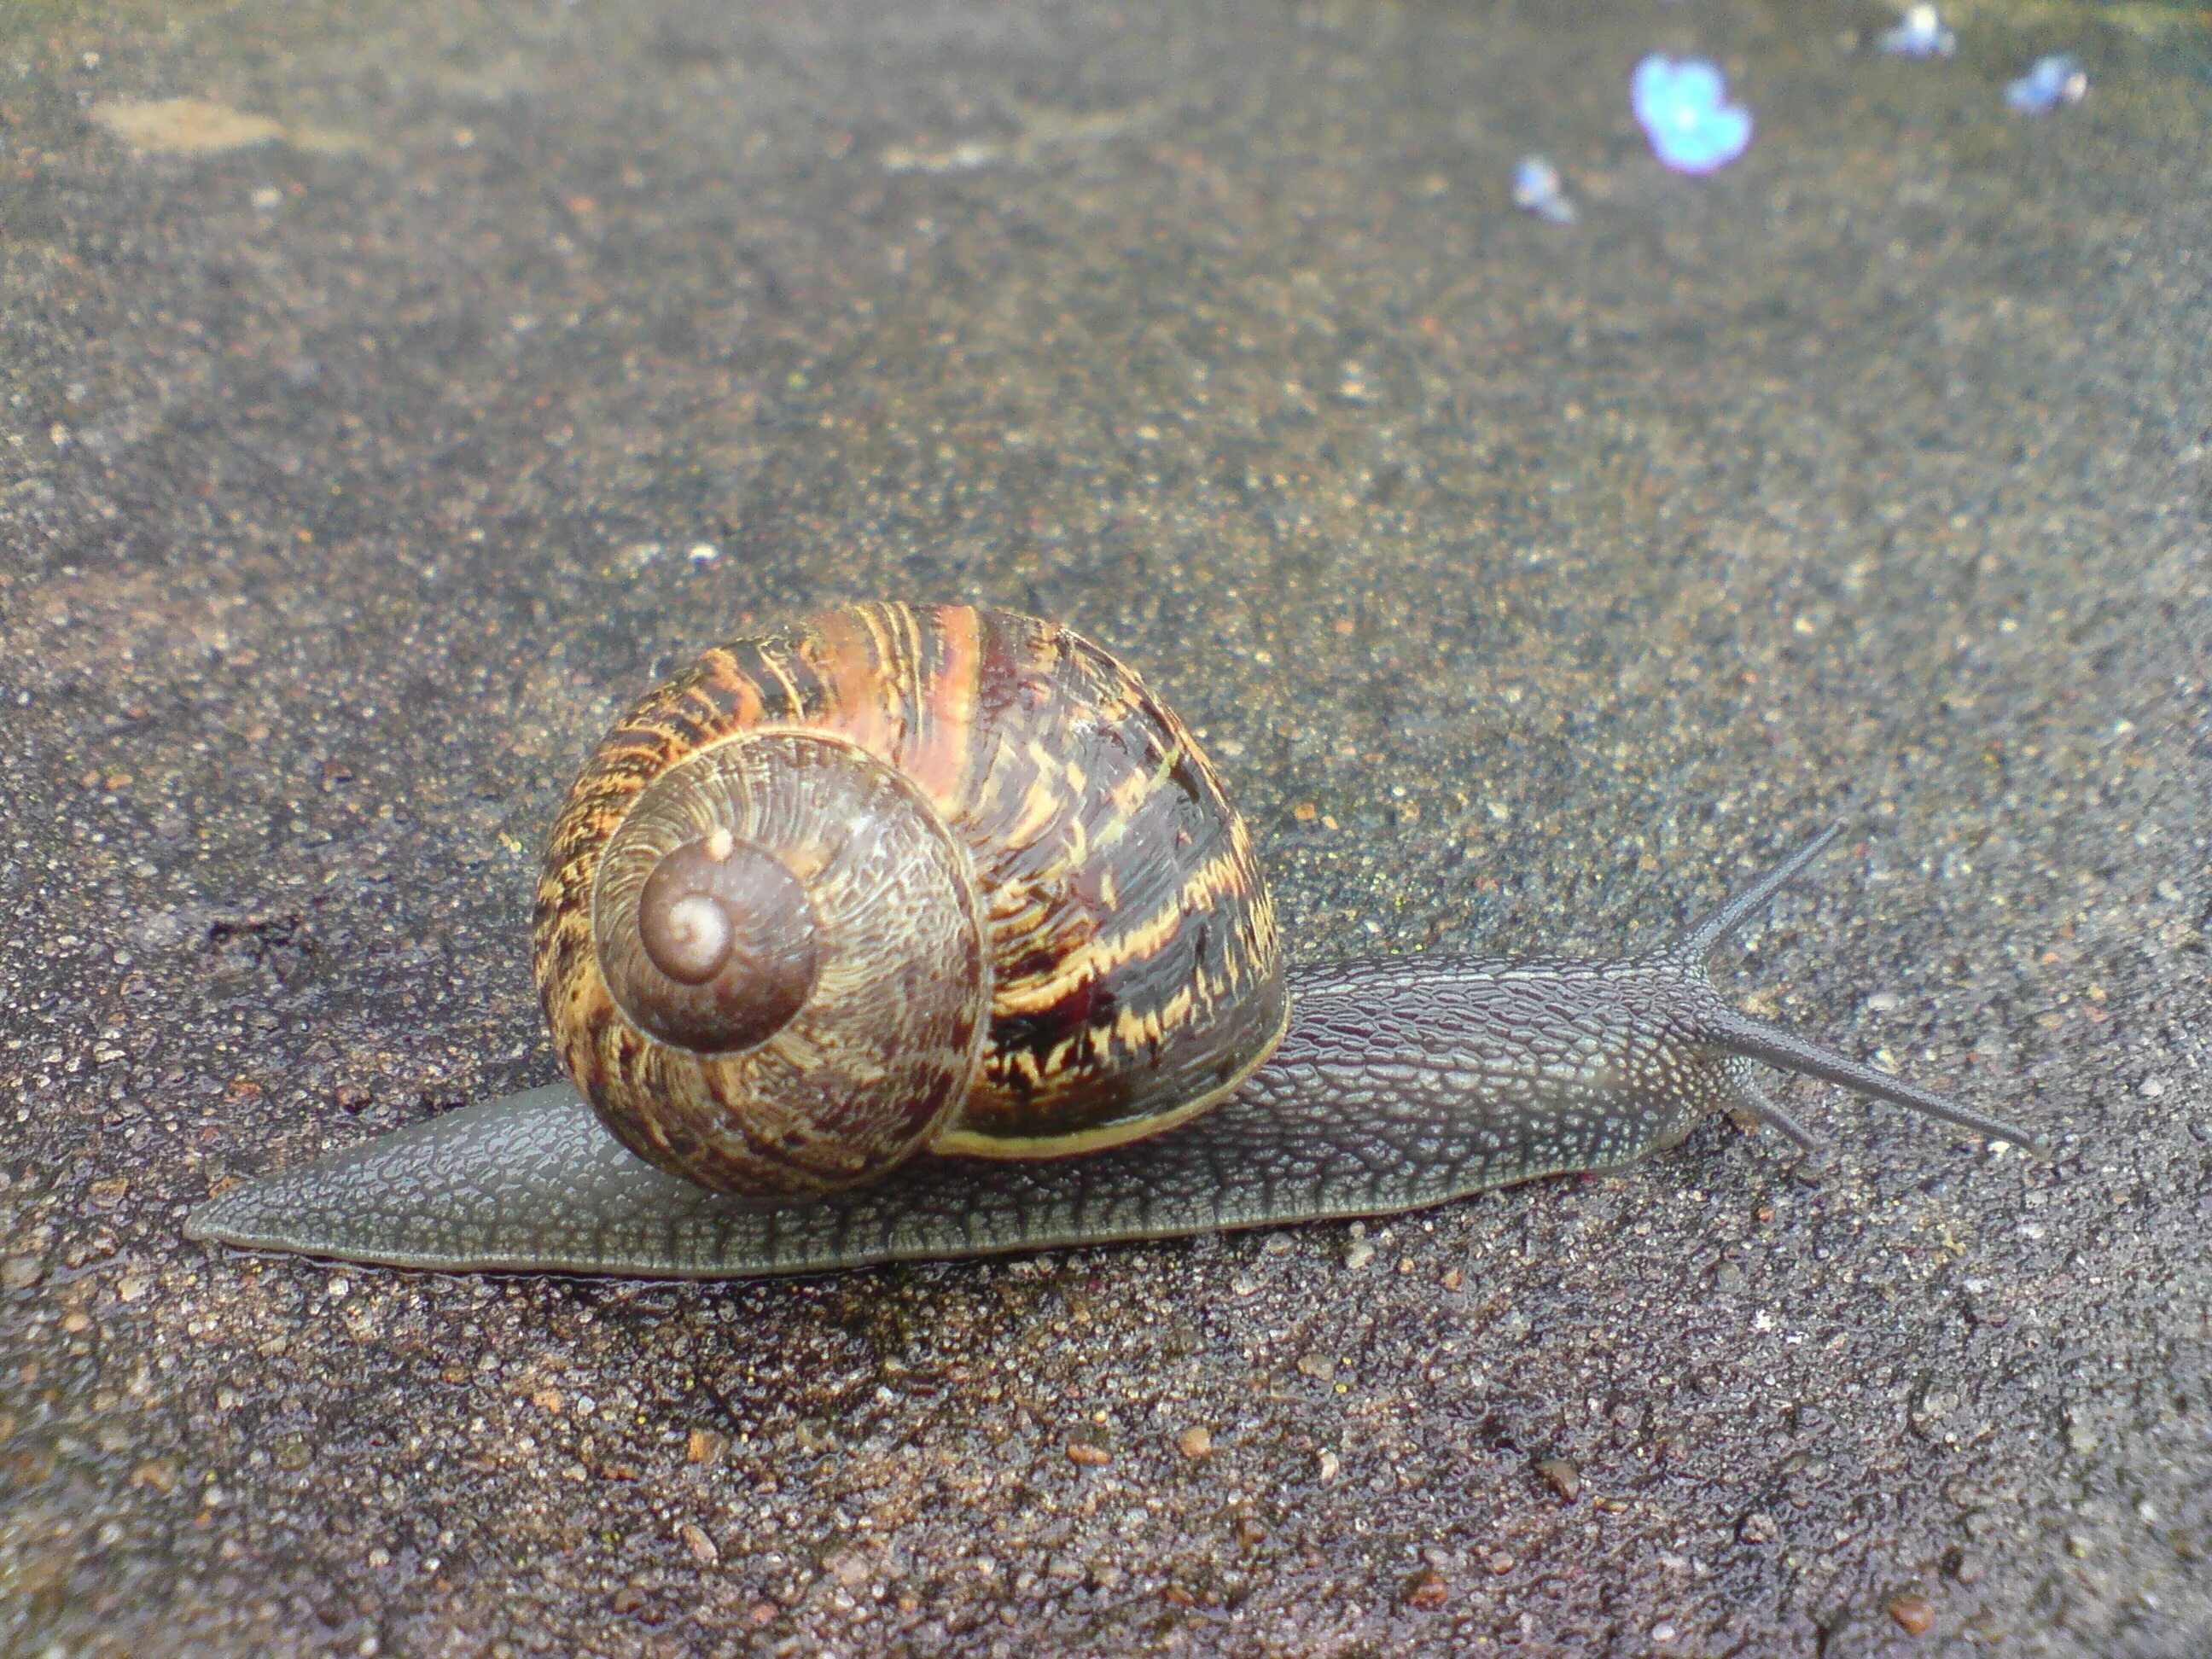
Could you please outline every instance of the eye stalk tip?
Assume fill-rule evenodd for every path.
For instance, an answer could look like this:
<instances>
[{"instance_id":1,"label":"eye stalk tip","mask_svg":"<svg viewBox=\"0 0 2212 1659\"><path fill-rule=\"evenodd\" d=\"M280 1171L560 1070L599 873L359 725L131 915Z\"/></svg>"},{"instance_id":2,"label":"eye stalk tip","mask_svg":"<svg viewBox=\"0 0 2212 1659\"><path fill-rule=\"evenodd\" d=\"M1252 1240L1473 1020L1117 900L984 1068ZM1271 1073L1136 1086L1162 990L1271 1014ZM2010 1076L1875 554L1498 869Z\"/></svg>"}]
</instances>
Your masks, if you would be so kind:
<instances>
[{"instance_id":1,"label":"eye stalk tip","mask_svg":"<svg viewBox=\"0 0 2212 1659\"><path fill-rule=\"evenodd\" d=\"M1700 963L1772 899L1780 890L1811 866L1840 836L1845 823L1841 818L1834 820L1796 851L1742 890L1731 896L1712 911L1684 930L1662 954L1679 961Z\"/></svg>"}]
</instances>

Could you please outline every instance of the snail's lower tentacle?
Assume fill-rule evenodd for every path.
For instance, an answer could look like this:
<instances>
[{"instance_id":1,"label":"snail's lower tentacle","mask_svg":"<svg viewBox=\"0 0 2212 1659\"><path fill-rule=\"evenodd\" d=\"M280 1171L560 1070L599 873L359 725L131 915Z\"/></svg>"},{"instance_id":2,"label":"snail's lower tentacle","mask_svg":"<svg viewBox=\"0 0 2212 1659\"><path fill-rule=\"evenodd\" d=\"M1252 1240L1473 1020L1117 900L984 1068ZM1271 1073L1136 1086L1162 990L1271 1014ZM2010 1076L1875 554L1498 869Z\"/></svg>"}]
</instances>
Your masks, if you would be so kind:
<instances>
[{"instance_id":1,"label":"snail's lower tentacle","mask_svg":"<svg viewBox=\"0 0 2212 1659\"><path fill-rule=\"evenodd\" d=\"M1825 1151L1825 1144L1785 1110L1777 1104L1749 1074L1749 1066L1739 1063L1729 1066L1729 1085L1733 1105L1784 1136L1808 1155L1818 1156Z\"/></svg>"}]
</instances>

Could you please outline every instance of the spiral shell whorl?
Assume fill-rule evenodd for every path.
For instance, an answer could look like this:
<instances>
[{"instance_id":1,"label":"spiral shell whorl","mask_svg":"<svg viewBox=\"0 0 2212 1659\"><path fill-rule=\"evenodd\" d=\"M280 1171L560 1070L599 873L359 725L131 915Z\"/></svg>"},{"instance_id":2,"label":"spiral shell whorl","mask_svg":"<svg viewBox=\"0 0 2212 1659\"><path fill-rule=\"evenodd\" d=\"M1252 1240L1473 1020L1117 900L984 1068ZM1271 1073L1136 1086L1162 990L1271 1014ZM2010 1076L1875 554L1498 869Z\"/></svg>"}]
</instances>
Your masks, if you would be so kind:
<instances>
[{"instance_id":1,"label":"spiral shell whorl","mask_svg":"<svg viewBox=\"0 0 2212 1659\"><path fill-rule=\"evenodd\" d=\"M927 1142L965 1097L975 1068L989 1007L980 916L969 860L908 779L830 734L773 730L740 733L684 758L638 792L605 842L591 880L590 945L545 986L549 1018L570 1070L611 1130L641 1156L711 1187L738 1191L830 1190L875 1178ZM702 938L683 926L680 907L704 902L698 926L722 936Z\"/></svg>"},{"instance_id":2,"label":"spiral shell whorl","mask_svg":"<svg viewBox=\"0 0 2212 1659\"><path fill-rule=\"evenodd\" d=\"M616 999L639 1026L663 1042L702 1054L736 1053L768 1040L803 1007L817 979L821 955L818 924L805 885L775 853L717 825L671 849L651 847L649 866L640 855L603 862L595 899L594 930L602 966Z\"/></svg>"}]
</instances>

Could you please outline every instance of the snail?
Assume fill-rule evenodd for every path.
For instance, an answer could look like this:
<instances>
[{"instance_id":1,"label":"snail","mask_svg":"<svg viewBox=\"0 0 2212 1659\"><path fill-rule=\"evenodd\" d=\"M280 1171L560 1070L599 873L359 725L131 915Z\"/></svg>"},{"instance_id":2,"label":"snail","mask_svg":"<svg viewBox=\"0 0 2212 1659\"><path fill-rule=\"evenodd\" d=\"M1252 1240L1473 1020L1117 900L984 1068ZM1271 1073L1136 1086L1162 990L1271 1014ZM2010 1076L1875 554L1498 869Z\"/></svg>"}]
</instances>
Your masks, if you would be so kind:
<instances>
[{"instance_id":1,"label":"snail","mask_svg":"<svg viewBox=\"0 0 2212 1659\"><path fill-rule=\"evenodd\" d=\"M1732 1008L1707 977L1707 957L1833 841L1834 825L1657 951L1615 962L1401 959L1288 969L1249 829L1189 731L1126 665L1069 630L1006 611L863 603L710 651L623 715L581 771L550 836L533 921L536 984L567 1082L456 1110L222 1195L189 1218L193 1239L415 1267L718 1279L1077 1245L1409 1210L1549 1173L1614 1170L1676 1145L1708 1111L1748 1113L1809 1151L1818 1143L1759 1089L1757 1066L1808 1075L1993 1139L2028 1146L2027 1133Z\"/></svg>"}]
</instances>

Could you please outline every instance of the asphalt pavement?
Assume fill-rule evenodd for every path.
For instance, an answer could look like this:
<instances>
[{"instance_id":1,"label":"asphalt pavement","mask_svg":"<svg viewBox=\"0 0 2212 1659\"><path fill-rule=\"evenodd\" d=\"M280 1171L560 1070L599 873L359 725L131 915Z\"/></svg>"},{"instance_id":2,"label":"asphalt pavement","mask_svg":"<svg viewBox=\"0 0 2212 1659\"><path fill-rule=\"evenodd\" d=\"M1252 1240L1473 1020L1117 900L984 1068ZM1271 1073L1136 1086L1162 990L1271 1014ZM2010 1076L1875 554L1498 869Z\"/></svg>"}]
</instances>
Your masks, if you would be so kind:
<instances>
[{"instance_id":1,"label":"asphalt pavement","mask_svg":"<svg viewBox=\"0 0 2212 1659\"><path fill-rule=\"evenodd\" d=\"M2198 1655L2212 1650L2212 60L2200 12L2159 6L1977 6L1948 58L1883 55L1879 6L1006 3L17 4L0 27L0 1653L76 1655ZM840 599L872 595L994 602L1061 618L1131 660L1197 727L1253 823L1295 957L1635 950L1838 815L1845 842L1723 968L1731 996L2047 1136L2047 1164L1800 1083L1778 1096L1832 1142L1821 1164L1721 1119L1620 1178L1550 1180L1401 1219L733 1286L427 1276L202 1249L179 1228L209 1193L465 1102L552 1080L525 939L538 843L573 772L621 705L707 643ZM1662 168L1629 111L1629 73L1651 51L1711 55L1756 124L1743 157L1703 178ZM2081 60L2088 96L2039 118L2007 110L2006 83L2058 51ZM1516 207L1514 167L1551 161L1574 222Z\"/></svg>"}]
</instances>

